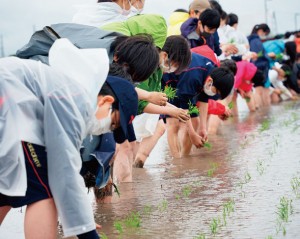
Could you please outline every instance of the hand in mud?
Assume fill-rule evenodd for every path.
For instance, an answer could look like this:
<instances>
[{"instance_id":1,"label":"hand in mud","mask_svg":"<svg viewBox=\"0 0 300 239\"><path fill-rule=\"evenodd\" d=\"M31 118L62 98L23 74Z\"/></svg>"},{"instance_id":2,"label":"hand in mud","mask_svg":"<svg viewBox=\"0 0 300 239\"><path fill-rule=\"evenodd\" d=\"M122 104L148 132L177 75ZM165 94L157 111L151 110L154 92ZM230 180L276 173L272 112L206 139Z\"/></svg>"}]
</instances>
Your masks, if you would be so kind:
<instances>
[{"instance_id":1,"label":"hand in mud","mask_svg":"<svg viewBox=\"0 0 300 239\"><path fill-rule=\"evenodd\" d=\"M228 107L225 107L225 111L224 114L217 116L222 120L226 120L231 116L232 112Z\"/></svg>"},{"instance_id":2,"label":"hand in mud","mask_svg":"<svg viewBox=\"0 0 300 239\"><path fill-rule=\"evenodd\" d=\"M205 142L201 136L196 134L192 134L191 136L190 134L190 139L192 144L195 145L196 148L199 148L203 147L204 142Z\"/></svg>"},{"instance_id":3,"label":"hand in mud","mask_svg":"<svg viewBox=\"0 0 300 239\"><path fill-rule=\"evenodd\" d=\"M208 140L207 130L205 129L201 130L200 130L199 134L202 138L203 144Z\"/></svg>"},{"instance_id":4,"label":"hand in mud","mask_svg":"<svg viewBox=\"0 0 300 239\"><path fill-rule=\"evenodd\" d=\"M164 106L167 104L167 99L168 101L166 94L161 92L150 92L150 96L149 97L148 102L155 104L155 105Z\"/></svg>"},{"instance_id":5,"label":"hand in mud","mask_svg":"<svg viewBox=\"0 0 300 239\"><path fill-rule=\"evenodd\" d=\"M169 111L169 115L173 117L174 118L176 118L180 121L184 123L190 119L190 116L187 111L180 108L170 108Z\"/></svg>"}]
</instances>

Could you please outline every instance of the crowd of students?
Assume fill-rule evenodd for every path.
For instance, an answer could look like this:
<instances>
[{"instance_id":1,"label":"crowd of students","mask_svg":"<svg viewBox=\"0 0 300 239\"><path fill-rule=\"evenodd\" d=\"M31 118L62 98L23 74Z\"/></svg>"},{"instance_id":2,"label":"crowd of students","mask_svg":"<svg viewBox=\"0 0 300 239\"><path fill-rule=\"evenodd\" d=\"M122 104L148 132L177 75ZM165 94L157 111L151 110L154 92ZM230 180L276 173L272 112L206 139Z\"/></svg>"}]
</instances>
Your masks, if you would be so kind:
<instances>
[{"instance_id":1,"label":"crowd of students","mask_svg":"<svg viewBox=\"0 0 300 239\"><path fill-rule=\"evenodd\" d=\"M86 188L93 188L96 200L101 202L111 197L114 184L133 181L132 174L133 167L143 167L149 155L163 134L167 133L167 139L171 156L179 158L189 155L195 148L201 148L207 143L209 134L215 134L222 122L238 112L237 97L245 99L251 113L284 100L296 100L300 91L300 32L287 33L285 37L266 40L271 31L267 24L256 24L248 37L238 30L238 16L233 13L227 14L216 0L193 0L187 8L175 10L170 17L169 23L160 15L142 13L145 0L100 0L96 3L82 6L74 16L73 23L63 23L50 25L33 34L28 44L18 50L15 56L0 59L0 225L11 208L27 205L25 220L25 238L56 238L58 215L62 224L65 236L77 236L81 239L98 238L92 209L87 198Z\"/></svg>"}]
</instances>

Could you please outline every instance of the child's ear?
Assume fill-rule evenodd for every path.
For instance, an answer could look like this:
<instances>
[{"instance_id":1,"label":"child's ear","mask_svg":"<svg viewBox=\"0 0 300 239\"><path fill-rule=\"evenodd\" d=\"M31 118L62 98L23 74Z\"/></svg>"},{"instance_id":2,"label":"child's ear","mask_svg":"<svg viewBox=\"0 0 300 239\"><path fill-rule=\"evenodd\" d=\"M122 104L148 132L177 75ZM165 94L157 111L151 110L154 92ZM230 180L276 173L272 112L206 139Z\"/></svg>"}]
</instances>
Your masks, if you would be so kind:
<instances>
[{"instance_id":1,"label":"child's ear","mask_svg":"<svg viewBox=\"0 0 300 239\"><path fill-rule=\"evenodd\" d=\"M97 104L99 107L105 104L105 103L109 103L111 104L115 101L113 97L109 95L105 95L107 96L98 96L98 100Z\"/></svg>"}]
</instances>

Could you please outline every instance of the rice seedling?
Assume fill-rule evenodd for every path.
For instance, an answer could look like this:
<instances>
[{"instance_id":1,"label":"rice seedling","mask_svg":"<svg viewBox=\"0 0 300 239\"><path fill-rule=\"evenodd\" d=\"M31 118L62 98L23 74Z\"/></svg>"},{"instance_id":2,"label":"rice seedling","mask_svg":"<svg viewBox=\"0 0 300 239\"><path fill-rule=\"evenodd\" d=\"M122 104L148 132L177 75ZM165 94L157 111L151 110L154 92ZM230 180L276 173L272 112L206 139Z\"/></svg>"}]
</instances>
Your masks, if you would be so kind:
<instances>
[{"instance_id":1,"label":"rice seedling","mask_svg":"<svg viewBox=\"0 0 300 239\"><path fill-rule=\"evenodd\" d=\"M276 53L275 59L279 61L282 61L283 59L283 53L278 53L277 55ZM287 72L288 72L288 71L287 70Z\"/></svg>"},{"instance_id":2,"label":"rice seedling","mask_svg":"<svg viewBox=\"0 0 300 239\"><path fill-rule=\"evenodd\" d=\"M245 184L250 182L251 178L251 174L250 176L249 172L247 172L244 177L244 180Z\"/></svg>"},{"instance_id":3,"label":"rice seedling","mask_svg":"<svg viewBox=\"0 0 300 239\"><path fill-rule=\"evenodd\" d=\"M225 226L227 225L227 221L226 218L230 216L232 212L234 212L235 203L233 199L230 199L230 200L223 204L223 221Z\"/></svg>"},{"instance_id":4,"label":"rice seedling","mask_svg":"<svg viewBox=\"0 0 300 239\"><path fill-rule=\"evenodd\" d=\"M266 239L273 239L273 237L269 235L269 236L266 237Z\"/></svg>"},{"instance_id":5,"label":"rice seedling","mask_svg":"<svg viewBox=\"0 0 300 239\"><path fill-rule=\"evenodd\" d=\"M190 185L186 185L186 187L185 185L182 191L183 197L188 198L192 192L192 187Z\"/></svg>"},{"instance_id":6,"label":"rice seedling","mask_svg":"<svg viewBox=\"0 0 300 239\"><path fill-rule=\"evenodd\" d=\"M213 218L210 224L211 233L215 236L217 234L219 226L220 226L221 221L219 217L215 218Z\"/></svg>"},{"instance_id":7,"label":"rice seedling","mask_svg":"<svg viewBox=\"0 0 300 239\"><path fill-rule=\"evenodd\" d=\"M165 93L168 99L171 100L172 100L176 97L177 97L176 95L177 89L173 88L170 86L165 86L163 93Z\"/></svg>"},{"instance_id":8,"label":"rice seedling","mask_svg":"<svg viewBox=\"0 0 300 239\"><path fill-rule=\"evenodd\" d=\"M141 223L141 219L140 214L139 212L133 212L127 216L124 221L125 226L129 228L136 228L140 227Z\"/></svg>"},{"instance_id":9,"label":"rice seedling","mask_svg":"<svg viewBox=\"0 0 300 239\"><path fill-rule=\"evenodd\" d=\"M195 181L197 182L193 182L193 185L196 187L201 187L202 186L202 182L200 181Z\"/></svg>"},{"instance_id":10,"label":"rice seedling","mask_svg":"<svg viewBox=\"0 0 300 239\"><path fill-rule=\"evenodd\" d=\"M107 235L105 233L101 232L100 234L99 232L99 237L102 239L108 239Z\"/></svg>"},{"instance_id":11,"label":"rice seedling","mask_svg":"<svg viewBox=\"0 0 300 239\"><path fill-rule=\"evenodd\" d=\"M159 211L161 211L162 212L167 210L168 206L168 202L165 198L161 203L159 203L158 207Z\"/></svg>"},{"instance_id":12,"label":"rice seedling","mask_svg":"<svg viewBox=\"0 0 300 239\"><path fill-rule=\"evenodd\" d=\"M189 101L188 105L189 109L188 110L188 114L191 114L189 115L194 114L195 114L199 115L199 111L197 107L197 106L194 105Z\"/></svg>"},{"instance_id":13,"label":"rice seedling","mask_svg":"<svg viewBox=\"0 0 300 239\"><path fill-rule=\"evenodd\" d=\"M296 198L300 198L300 178L296 177L293 177L291 181L291 183L292 189L294 193L296 196Z\"/></svg>"},{"instance_id":14,"label":"rice seedling","mask_svg":"<svg viewBox=\"0 0 300 239\"><path fill-rule=\"evenodd\" d=\"M267 130L271 128L270 127L271 121L268 119L267 119L263 121L259 130L259 132L262 132Z\"/></svg>"},{"instance_id":15,"label":"rice seedling","mask_svg":"<svg viewBox=\"0 0 300 239\"><path fill-rule=\"evenodd\" d=\"M265 170L264 162L262 160L258 160L257 165L257 170L259 174L259 175L263 175L263 174Z\"/></svg>"},{"instance_id":16,"label":"rice seedling","mask_svg":"<svg viewBox=\"0 0 300 239\"><path fill-rule=\"evenodd\" d=\"M143 209L143 213L146 215L150 215L153 210L153 206L151 205L145 205Z\"/></svg>"},{"instance_id":17,"label":"rice seedling","mask_svg":"<svg viewBox=\"0 0 300 239\"><path fill-rule=\"evenodd\" d=\"M234 105L235 104L231 101L228 105L229 110L230 109L233 109Z\"/></svg>"},{"instance_id":18,"label":"rice seedling","mask_svg":"<svg viewBox=\"0 0 300 239\"><path fill-rule=\"evenodd\" d=\"M210 166L211 168L208 170L207 175L210 177L212 177L214 173L217 169L218 165L215 163L211 163Z\"/></svg>"},{"instance_id":19,"label":"rice seedling","mask_svg":"<svg viewBox=\"0 0 300 239\"><path fill-rule=\"evenodd\" d=\"M252 100L250 99L252 98L248 97L243 98L245 99L246 103L248 103Z\"/></svg>"},{"instance_id":20,"label":"rice seedling","mask_svg":"<svg viewBox=\"0 0 300 239\"><path fill-rule=\"evenodd\" d=\"M257 53L257 57L262 57L264 55L263 52L264 51L261 51Z\"/></svg>"},{"instance_id":21,"label":"rice seedling","mask_svg":"<svg viewBox=\"0 0 300 239\"><path fill-rule=\"evenodd\" d=\"M209 142L205 142L203 145L204 147L210 150L212 147L212 146Z\"/></svg>"},{"instance_id":22,"label":"rice seedling","mask_svg":"<svg viewBox=\"0 0 300 239\"><path fill-rule=\"evenodd\" d=\"M176 200L179 200L181 198L180 195L176 194L175 196Z\"/></svg>"},{"instance_id":23,"label":"rice seedling","mask_svg":"<svg viewBox=\"0 0 300 239\"><path fill-rule=\"evenodd\" d=\"M277 234L282 230L284 236L286 233L285 225L288 221L289 220L289 216L293 213L292 202L292 200L284 197L281 197L280 199L280 203L277 209L276 213L278 217L277 220L277 230L276 228Z\"/></svg>"},{"instance_id":24,"label":"rice seedling","mask_svg":"<svg viewBox=\"0 0 300 239\"><path fill-rule=\"evenodd\" d=\"M228 42L228 43L233 44L235 43L235 39L233 38L231 38Z\"/></svg>"},{"instance_id":25,"label":"rice seedling","mask_svg":"<svg viewBox=\"0 0 300 239\"><path fill-rule=\"evenodd\" d=\"M122 222L121 221L118 221L114 222L114 228L117 230L119 234L122 234L124 230L123 229Z\"/></svg>"},{"instance_id":26,"label":"rice seedling","mask_svg":"<svg viewBox=\"0 0 300 239\"><path fill-rule=\"evenodd\" d=\"M203 234L200 234L193 238L196 239L205 239L206 238L205 234L201 233Z\"/></svg>"}]
</instances>

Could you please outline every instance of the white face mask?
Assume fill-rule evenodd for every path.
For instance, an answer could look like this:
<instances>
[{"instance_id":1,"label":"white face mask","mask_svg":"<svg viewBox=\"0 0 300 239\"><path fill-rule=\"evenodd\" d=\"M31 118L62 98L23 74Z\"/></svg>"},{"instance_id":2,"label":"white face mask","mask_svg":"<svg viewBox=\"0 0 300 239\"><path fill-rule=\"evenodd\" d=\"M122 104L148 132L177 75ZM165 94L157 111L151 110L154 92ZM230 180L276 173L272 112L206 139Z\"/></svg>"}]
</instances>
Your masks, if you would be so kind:
<instances>
[{"instance_id":1,"label":"white face mask","mask_svg":"<svg viewBox=\"0 0 300 239\"><path fill-rule=\"evenodd\" d=\"M130 1L131 0L128 0L130 6L131 6L130 9L128 10L125 9L125 4L123 1L123 8L121 14L125 16L128 16L131 12L132 5L131 5Z\"/></svg>"},{"instance_id":2,"label":"white face mask","mask_svg":"<svg viewBox=\"0 0 300 239\"><path fill-rule=\"evenodd\" d=\"M110 132L111 132L111 125L112 121L111 118L112 108L110 108L108 115L108 116L102 119L98 119L95 117L93 117L91 124L89 128L89 133L93 135L99 135L104 134ZM98 107L97 106L96 112L98 111Z\"/></svg>"},{"instance_id":3,"label":"white face mask","mask_svg":"<svg viewBox=\"0 0 300 239\"><path fill-rule=\"evenodd\" d=\"M213 92L212 89L213 82L212 82L210 83L209 83L208 87L207 84L205 84L204 89L205 94L209 96L214 96L217 94Z\"/></svg>"},{"instance_id":4,"label":"white face mask","mask_svg":"<svg viewBox=\"0 0 300 239\"><path fill-rule=\"evenodd\" d=\"M144 8L138 8L134 6L131 6L131 14L133 15L137 15L142 14L140 13L144 10L142 9ZM138 7L140 6L138 3L140 2L137 2L138 5Z\"/></svg>"},{"instance_id":5,"label":"white face mask","mask_svg":"<svg viewBox=\"0 0 300 239\"><path fill-rule=\"evenodd\" d=\"M173 66L167 67L165 65L165 60L162 60L162 63L160 65L161 70L165 73L172 73L176 71L177 69L177 68Z\"/></svg>"}]
</instances>

